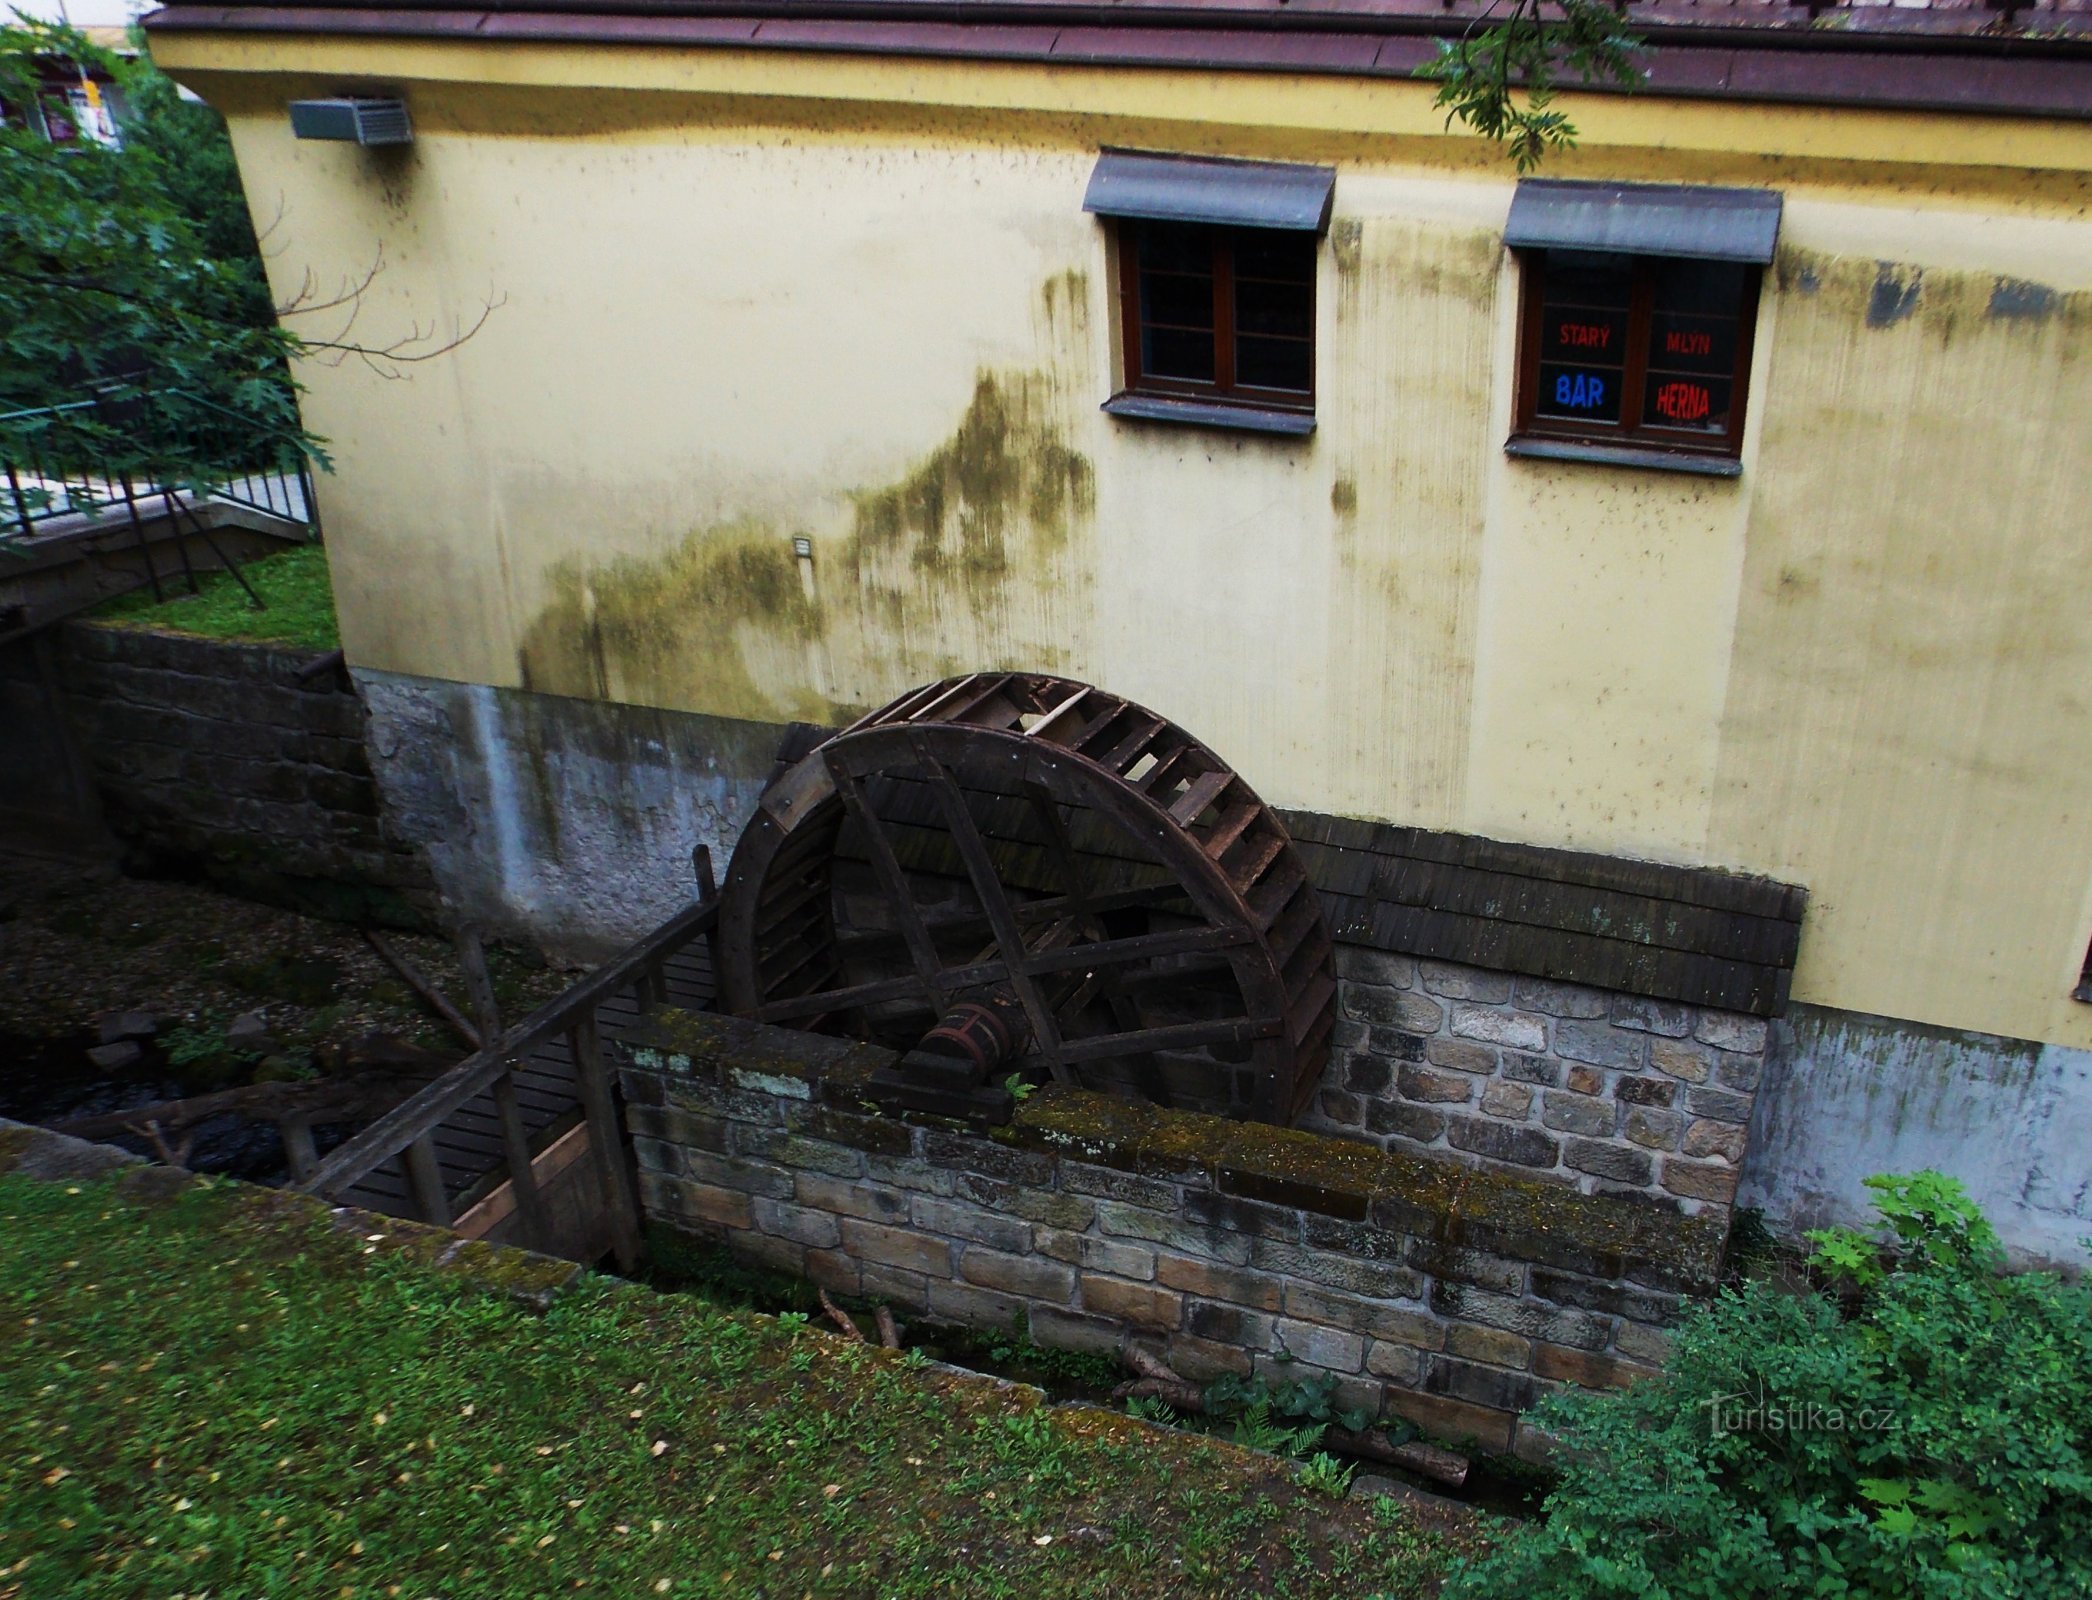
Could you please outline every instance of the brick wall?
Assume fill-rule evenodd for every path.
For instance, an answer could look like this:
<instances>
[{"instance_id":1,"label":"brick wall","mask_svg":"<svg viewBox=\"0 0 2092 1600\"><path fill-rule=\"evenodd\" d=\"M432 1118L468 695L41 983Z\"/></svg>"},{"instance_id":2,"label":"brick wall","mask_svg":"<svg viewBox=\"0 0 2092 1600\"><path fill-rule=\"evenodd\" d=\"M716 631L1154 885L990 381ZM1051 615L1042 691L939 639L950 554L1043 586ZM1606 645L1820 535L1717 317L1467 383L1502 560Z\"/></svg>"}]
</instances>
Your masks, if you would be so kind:
<instances>
[{"instance_id":1,"label":"brick wall","mask_svg":"<svg viewBox=\"0 0 2092 1600\"><path fill-rule=\"evenodd\" d=\"M191 869L241 889L308 909L410 921L427 890L426 871L413 853L387 840L365 751L363 704L337 667L301 677L317 658L309 653L76 623L61 631L61 674L72 719L108 826L141 867Z\"/></svg>"},{"instance_id":2,"label":"brick wall","mask_svg":"<svg viewBox=\"0 0 2092 1600\"><path fill-rule=\"evenodd\" d=\"M1683 1296L1712 1287L1726 1229L1726 1214L1690 1217L1524 1175L1470 1168L1450 1159L1046 1088L1020 1104L1014 1124L991 1135L868 1113L861 1091L883 1050L724 1018L662 1012L617 1048L645 1209L653 1223L722 1243L741 1257L894 1305L899 1316L998 1329L1020 1319L1041 1344L1114 1351L1128 1337L1151 1339L1181 1373L1204 1381L1222 1373L1335 1374L1349 1401L1494 1450L1520 1446L1520 1413L1559 1384L1615 1385L1652 1369Z\"/></svg>"},{"instance_id":3,"label":"brick wall","mask_svg":"<svg viewBox=\"0 0 2092 1600\"><path fill-rule=\"evenodd\" d=\"M1765 1020L1730 1012L1340 945L1340 1020L1323 1084L1301 1125L1391 1150L1437 1151L1477 1166L1528 1172L1591 1194L1631 1192L1683 1213L1718 1211L1727 1225L1768 1040Z\"/></svg>"}]
</instances>

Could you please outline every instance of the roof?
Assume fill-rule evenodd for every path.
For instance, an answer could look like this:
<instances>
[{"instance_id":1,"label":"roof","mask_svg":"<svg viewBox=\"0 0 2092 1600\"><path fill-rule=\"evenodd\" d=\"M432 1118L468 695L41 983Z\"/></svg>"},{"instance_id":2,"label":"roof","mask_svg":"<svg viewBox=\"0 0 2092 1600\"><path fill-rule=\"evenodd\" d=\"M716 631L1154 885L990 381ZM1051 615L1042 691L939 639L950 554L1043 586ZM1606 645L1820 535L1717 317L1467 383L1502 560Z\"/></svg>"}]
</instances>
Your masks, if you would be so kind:
<instances>
[{"instance_id":1,"label":"roof","mask_svg":"<svg viewBox=\"0 0 2092 1600\"><path fill-rule=\"evenodd\" d=\"M182 2L147 17L149 31L319 33L521 41L590 42L1406 78L1435 54L1436 42L1477 25L1492 9L1491 0L506 0L466 5L444 0L385 0L357 5L291 0L253 6ZM1676 96L2092 118L2092 0L1895 0L1895 4L1813 0L1640 0L1625 6L1625 21L1648 41L1649 92Z\"/></svg>"}]
</instances>

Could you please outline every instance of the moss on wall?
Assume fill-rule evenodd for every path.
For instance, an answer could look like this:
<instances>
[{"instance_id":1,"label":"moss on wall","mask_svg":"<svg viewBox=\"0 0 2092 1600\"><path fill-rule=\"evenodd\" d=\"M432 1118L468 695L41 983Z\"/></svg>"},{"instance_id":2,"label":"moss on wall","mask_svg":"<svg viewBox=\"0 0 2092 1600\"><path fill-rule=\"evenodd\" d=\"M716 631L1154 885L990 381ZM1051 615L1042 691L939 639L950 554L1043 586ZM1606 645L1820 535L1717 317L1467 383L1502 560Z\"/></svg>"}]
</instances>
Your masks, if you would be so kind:
<instances>
[{"instance_id":1,"label":"moss on wall","mask_svg":"<svg viewBox=\"0 0 2092 1600\"><path fill-rule=\"evenodd\" d=\"M955 615L985 622L1019 582L1052 593L1061 581L1049 571L1096 509L1095 473L1088 458L1070 445L1058 378L1046 371L981 369L960 421L946 438L893 482L843 492L853 511L839 561L848 589L825 594L794 552L793 538L817 536L747 516L693 530L666 553L596 562L570 557L549 574L550 598L525 630L518 656L523 685L534 690L591 699L611 698L759 720L845 721L906 682L954 669L946 660L880 666ZM1087 281L1072 270L1048 279L1039 293L1049 339L1073 340L1087 327ZM1054 650L1006 637L1012 665L1052 666ZM809 523L820 515L817 495L807 505Z\"/></svg>"}]
</instances>

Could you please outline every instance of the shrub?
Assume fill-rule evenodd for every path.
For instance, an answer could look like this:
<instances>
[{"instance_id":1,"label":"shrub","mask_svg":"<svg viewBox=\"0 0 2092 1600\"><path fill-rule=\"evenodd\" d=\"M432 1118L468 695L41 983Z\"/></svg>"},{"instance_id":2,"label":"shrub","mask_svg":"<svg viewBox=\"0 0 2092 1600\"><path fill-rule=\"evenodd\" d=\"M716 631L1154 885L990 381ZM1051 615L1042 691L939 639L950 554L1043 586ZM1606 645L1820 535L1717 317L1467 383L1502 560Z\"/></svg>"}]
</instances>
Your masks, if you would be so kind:
<instances>
[{"instance_id":1,"label":"shrub","mask_svg":"<svg viewBox=\"0 0 2092 1600\"><path fill-rule=\"evenodd\" d=\"M1617 1394L1567 1392L1549 1399L1536 1418L1560 1439L1562 1478L1538 1524L1519 1530L1448 1583L1448 1599L1584 1600L1817 1596L1985 1600L2092 1595L2092 1289L2048 1274L2005 1275L1996 1234L1954 1181L1930 1172L1866 1180L1895 1242L1886 1250L1848 1229L1814 1233L1811 1264L1828 1288L1795 1292L1761 1280L1727 1291L1680 1323L1668 1372Z\"/></svg>"}]
</instances>

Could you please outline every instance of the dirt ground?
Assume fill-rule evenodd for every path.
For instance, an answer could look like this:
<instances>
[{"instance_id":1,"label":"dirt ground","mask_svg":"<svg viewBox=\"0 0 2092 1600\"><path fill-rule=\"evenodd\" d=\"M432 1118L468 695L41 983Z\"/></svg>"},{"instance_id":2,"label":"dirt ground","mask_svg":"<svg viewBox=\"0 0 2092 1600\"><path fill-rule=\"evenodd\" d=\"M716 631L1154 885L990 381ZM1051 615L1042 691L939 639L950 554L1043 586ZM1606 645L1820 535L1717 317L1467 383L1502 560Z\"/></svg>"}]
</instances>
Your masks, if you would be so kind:
<instances>
[{"instance_id":1,"label":"dirt ground","mask_svg":"<svg viewBox=\"0 0 2092 1600\"><path fill-rule=\"evenodd\" d=\"M264 1076L310 1077L325 1073L375 1034L457 1059L467 1049L354 928L231 896L202 884L125 878L105 868L0 854L0 1113L42 1119L129 1103L170 1083L191 1094ZM526 953L495 948L488 964L504 1022L516 1021L572 979ZM140 1063L101 1074L85 1053L102 1042L102 1019L126 1012L153 1013L158 1024ZM388 933L393 944L468 1013L455 951L440 937ZM243 1048L225 1035L233 1022L258 1012L268 1034L267 1048Z\"/></svg>"}]
</instances>

